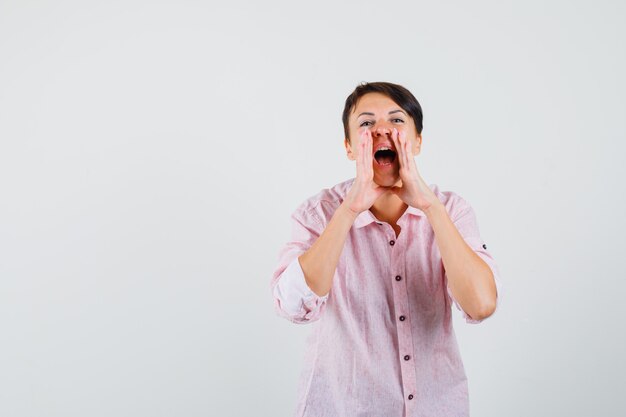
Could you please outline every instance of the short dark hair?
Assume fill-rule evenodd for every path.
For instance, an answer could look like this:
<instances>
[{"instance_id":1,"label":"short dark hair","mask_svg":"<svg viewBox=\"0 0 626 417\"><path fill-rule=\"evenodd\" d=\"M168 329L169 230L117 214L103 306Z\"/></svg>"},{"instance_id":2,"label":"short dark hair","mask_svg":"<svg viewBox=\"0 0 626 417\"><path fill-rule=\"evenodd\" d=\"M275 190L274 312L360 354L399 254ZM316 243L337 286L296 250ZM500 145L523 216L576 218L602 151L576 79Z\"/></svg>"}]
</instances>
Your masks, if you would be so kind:
<instances>
[{"instance_id":1,"label":"short dark hair","mask_svg":"<svg viewBox=\"0 0 626 417\"><path fill-rule=\"evenodd\" d=\"M344 129L345 137L350 143L349 132L349 116L362 96L369 93L380 93L390 98L412 117L414 121L418 135L421 135L423 127L423 117L421 105L410 91L404 87L400 85L387 82L370 82L372 83L363 82L355 88L355 90L347 97L344 108L342 118Z\"/></svg>"}]
</instances>

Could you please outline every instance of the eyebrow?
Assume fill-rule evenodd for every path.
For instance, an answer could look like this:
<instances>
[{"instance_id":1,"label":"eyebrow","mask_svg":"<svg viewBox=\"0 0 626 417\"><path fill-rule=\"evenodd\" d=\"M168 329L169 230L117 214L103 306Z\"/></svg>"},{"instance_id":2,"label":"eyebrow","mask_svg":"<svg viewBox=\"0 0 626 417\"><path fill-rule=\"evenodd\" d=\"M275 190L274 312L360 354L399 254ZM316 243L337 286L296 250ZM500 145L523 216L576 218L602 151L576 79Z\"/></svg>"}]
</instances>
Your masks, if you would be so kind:
<instances>
[{"instance_id":1,"label":"eyebrow","mask_svg":"<svg viewBox=\"0 0 626 417\"><path fill-rule=\"evenodd\" d=\"M365 115L375 116L375 114L370 112L363 112L357 116L357 118L362 116ZM389 115L400 112L406 114L403 110L398 109L396 110L391 111L388 113Z\"/></svg>"}]
</instances>

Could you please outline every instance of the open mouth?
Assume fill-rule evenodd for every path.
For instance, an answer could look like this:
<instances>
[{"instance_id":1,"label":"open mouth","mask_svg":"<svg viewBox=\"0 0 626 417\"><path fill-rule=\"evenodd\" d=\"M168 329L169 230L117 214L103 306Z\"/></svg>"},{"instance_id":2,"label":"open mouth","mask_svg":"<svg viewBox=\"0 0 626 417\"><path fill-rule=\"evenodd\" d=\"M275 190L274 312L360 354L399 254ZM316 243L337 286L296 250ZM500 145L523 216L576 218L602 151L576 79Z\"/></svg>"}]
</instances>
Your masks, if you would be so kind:
<instances>
[{"instance_id":1,"label":"open mouth","mask_svg":"<svg viewBox=\"0 0 626 417\"><path fill-rule=\"evenodd\" d=\"M396 152L390 149L382 149L384 150L379 150L374 153L374 157L376 161L378 164L383 166L390 165L395 161L396 157Z\"/></svg>"}]
</instances>

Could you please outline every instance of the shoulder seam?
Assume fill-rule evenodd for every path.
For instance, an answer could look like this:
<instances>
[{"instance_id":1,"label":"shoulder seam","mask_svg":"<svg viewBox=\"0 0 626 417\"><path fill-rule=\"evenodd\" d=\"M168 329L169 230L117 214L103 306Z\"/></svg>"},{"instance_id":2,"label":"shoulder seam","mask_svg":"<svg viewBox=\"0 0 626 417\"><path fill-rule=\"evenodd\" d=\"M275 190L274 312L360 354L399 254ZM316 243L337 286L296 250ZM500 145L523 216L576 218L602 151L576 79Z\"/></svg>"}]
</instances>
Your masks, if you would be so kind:
<instances>
[{"instance_id":1,"label":"shoulder seam","mask_svg":"<svg viewBox=\"0 0 626 417\"><path fill-rule=\"evenodd\" d=\"M315 211L315 209L319 204L322 200L318 200L308 207L305 206L308 204L303 204L302 209L302 211L306 212L310 217L314 218L315 221L321 226L323 226L323 223Z\"/></svg>"}]
</instances>

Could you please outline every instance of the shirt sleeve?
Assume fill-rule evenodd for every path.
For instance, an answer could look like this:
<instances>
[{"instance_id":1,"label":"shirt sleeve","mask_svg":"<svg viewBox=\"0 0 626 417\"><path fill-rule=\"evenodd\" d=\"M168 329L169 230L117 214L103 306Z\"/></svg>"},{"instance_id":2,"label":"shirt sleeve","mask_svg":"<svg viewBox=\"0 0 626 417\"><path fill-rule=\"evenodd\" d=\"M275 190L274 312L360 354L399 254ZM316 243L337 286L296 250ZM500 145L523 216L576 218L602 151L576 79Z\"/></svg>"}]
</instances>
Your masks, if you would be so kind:
<instances>
[{"instance_id":1,"label":"shirt sleeve","mask_svg":"<svg viewBox=\"0 0 626 417\"><path fill-rule=\"evenodd\" d=\"M291 239L280 251L278 265L272 276L271 283L272 294L276 313L292 322L299 324L311 323L319 319L324 310L326 302L329 297L330 293L323 296L318 295L310 289L306 282L298 257L309 249L323 231L323 225L314 212L308 212L299 208L291 215L292 223Z\"/></svg>"},{"instance_id":2,"label":"shirt sleeve","mask_svg":"<svg viewBox=\"0 0 626 417\"><path fill-rule=\"evenodd\" d=\"M493 274L497 292L496 299L496 306L494 313L497 311L502 295L500 273L497 265L491 254L487 251L487 246L480 236L477 220L473 208L466 202L464 202L462 211L458 217L453 222L461 235L465 241L474 251L490 268ZM465 312L452 294L448 285L447 276L444 272L448 296L457 309L461 311L467 323L476 324L480 323L484 320L478 320L474 319Z\"/></svg>"}]
</instances>

